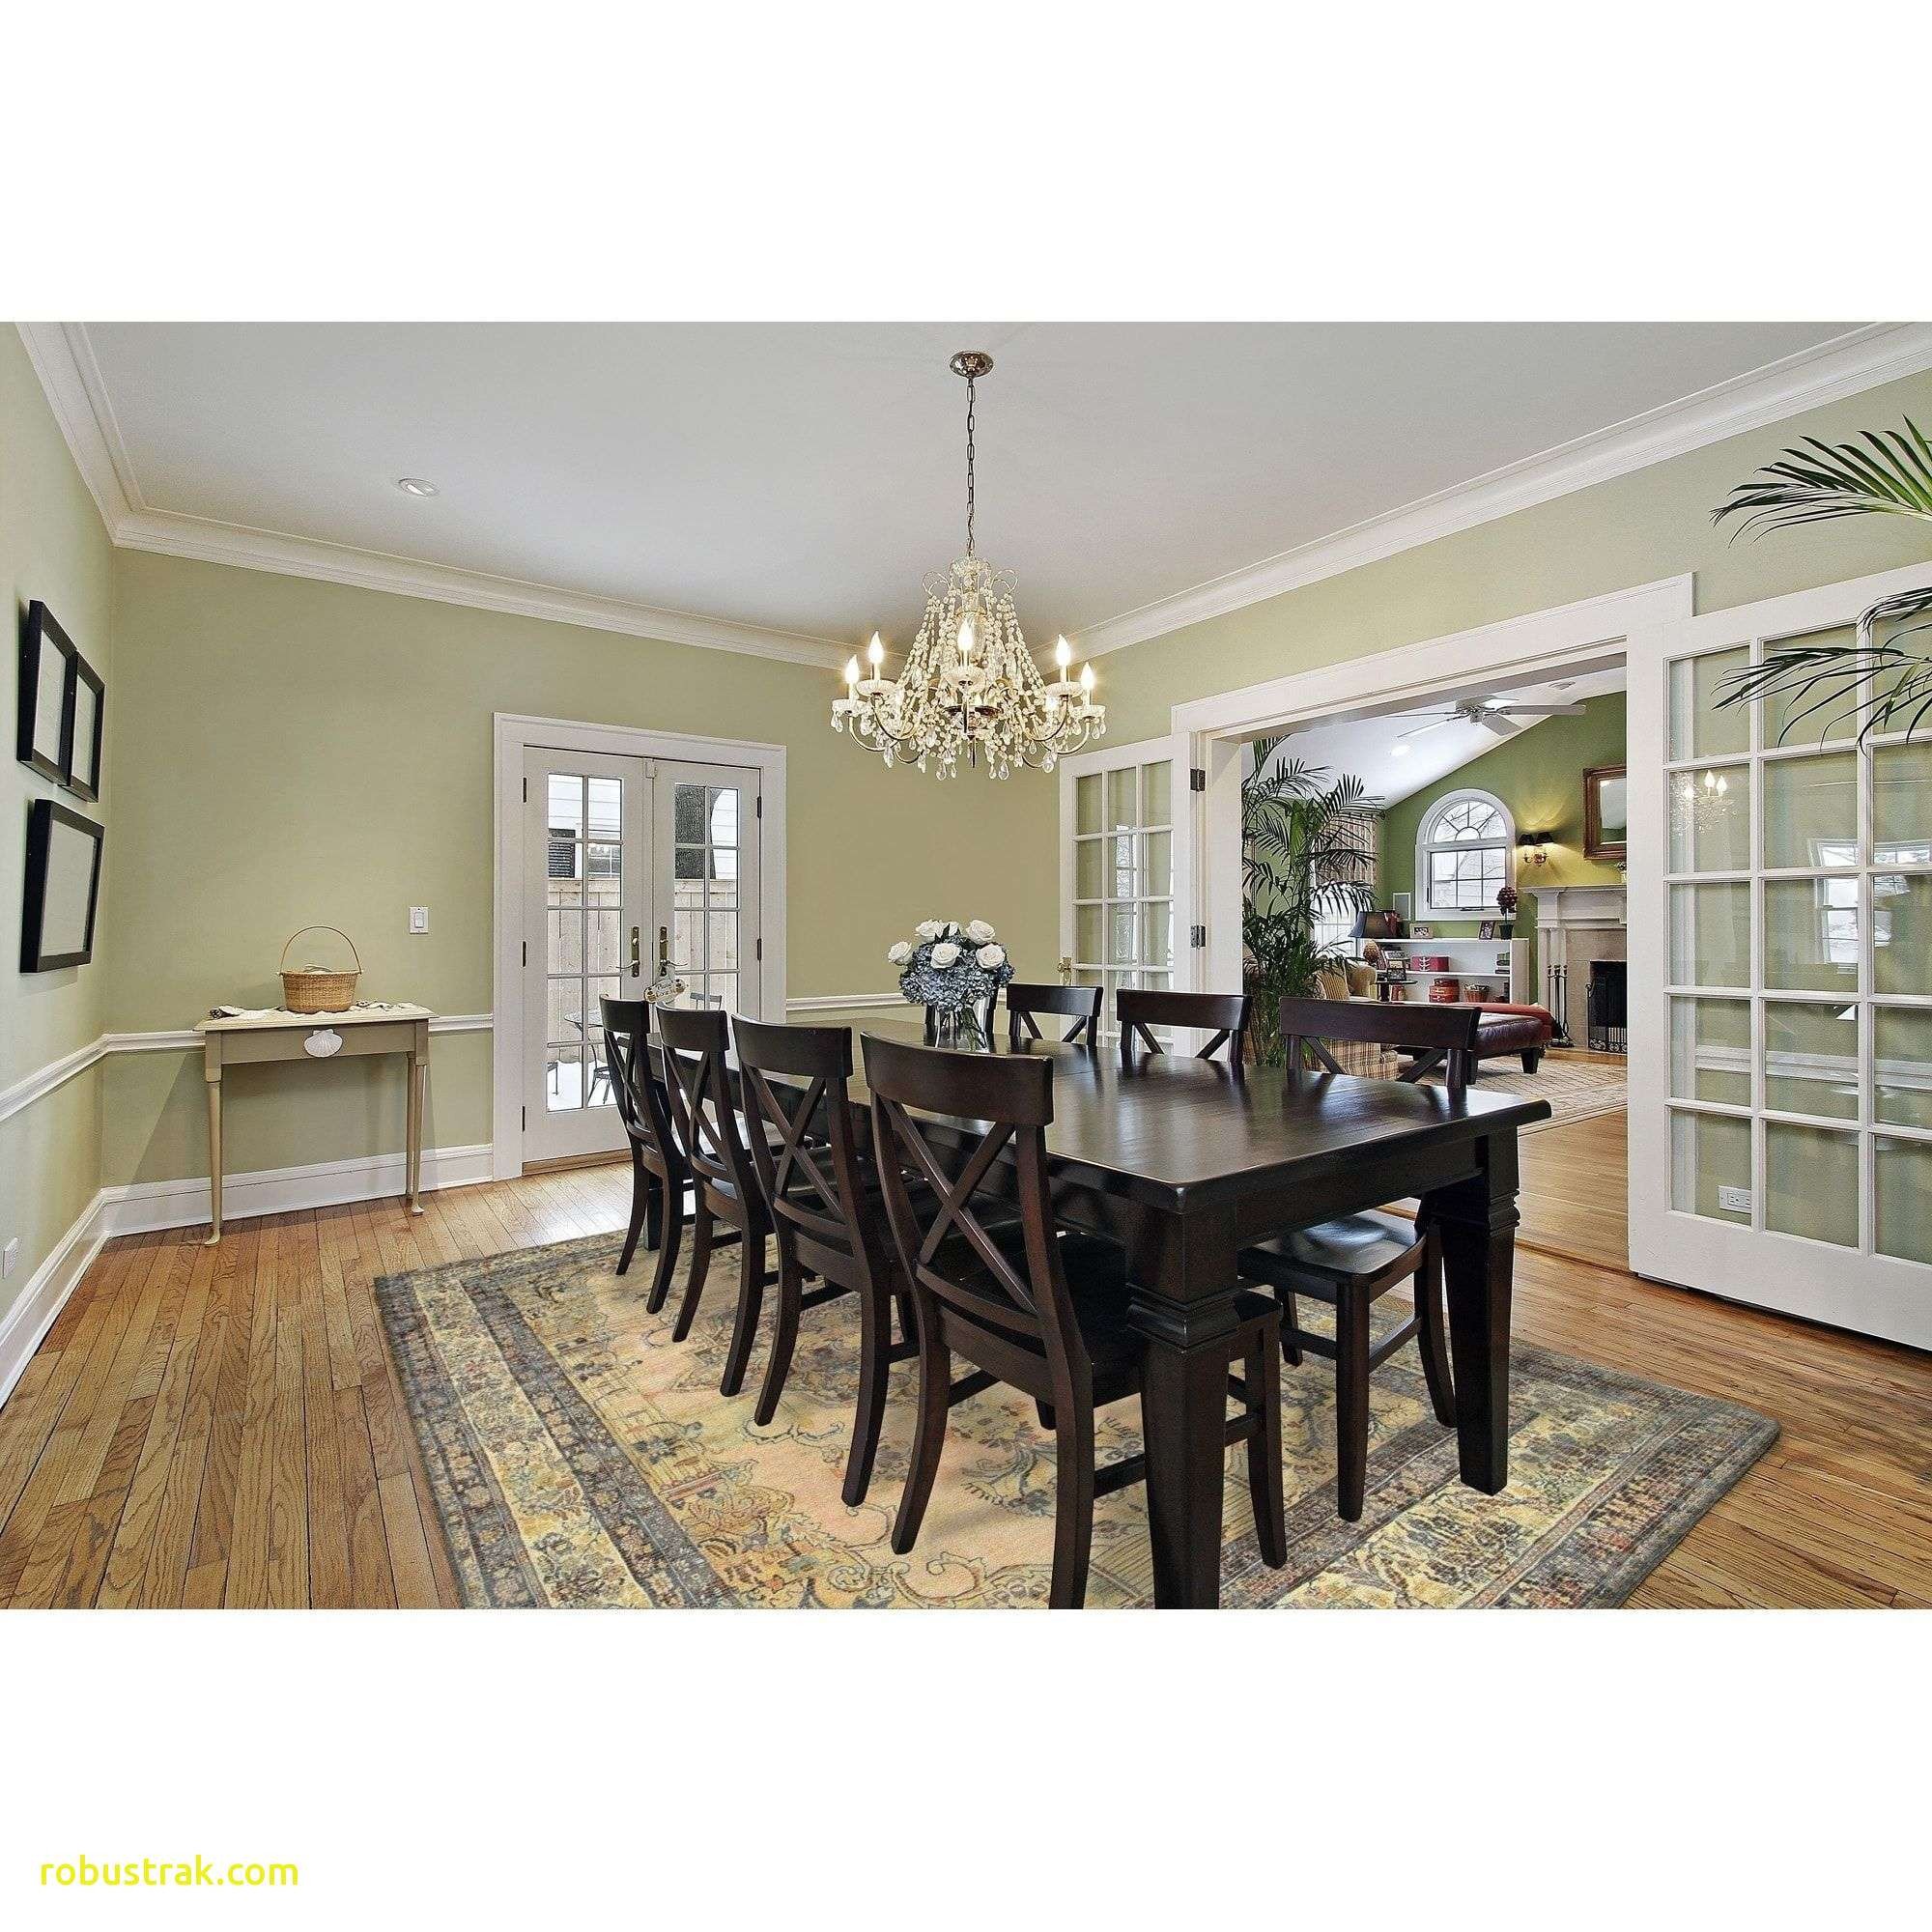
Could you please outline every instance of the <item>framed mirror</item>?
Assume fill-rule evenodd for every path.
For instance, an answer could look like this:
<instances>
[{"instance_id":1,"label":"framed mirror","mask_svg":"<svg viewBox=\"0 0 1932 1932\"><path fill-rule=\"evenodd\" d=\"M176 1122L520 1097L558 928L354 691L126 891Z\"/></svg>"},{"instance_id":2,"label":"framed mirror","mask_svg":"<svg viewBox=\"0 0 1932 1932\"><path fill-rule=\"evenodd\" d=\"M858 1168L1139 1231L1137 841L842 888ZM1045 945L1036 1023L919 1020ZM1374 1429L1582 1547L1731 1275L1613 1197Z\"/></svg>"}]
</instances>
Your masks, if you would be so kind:
<instances>
[{"instance_id":1,"label":"framed mirror","mask_svg":"<svg viewBox=\"0 0 1932 1932\"><path fill-rule=\"evenodd\" d=\"M69 809L44 799L34 801L29 812L22 924L21 971L39 972L89 963L93 948L104 829Z\"/></svg>"},{"instance_id":2,"label":"framed mirror","mask_svg":"<svg viewBox=\"0 0 1932 1932\"><path fill-rule=\"evenodd\" d=\"M29 605L20 641L17 756L32 769L58 783L66 782L71 669L78 653L43 603L37 600Z\"/></svg>"},{"instance_id":3,"label":"framed mirror","mask_svg":"<svg viewBox=\"0 0 1932 1932\"><path fill-rule=\"evenodd\" d=\"M1584 773L1584 798L1585 858L1605 863L1621 863L1626 860L1628 809L1626 770L1625 766L1593 768Z\"/></svg>"}]
</instances>

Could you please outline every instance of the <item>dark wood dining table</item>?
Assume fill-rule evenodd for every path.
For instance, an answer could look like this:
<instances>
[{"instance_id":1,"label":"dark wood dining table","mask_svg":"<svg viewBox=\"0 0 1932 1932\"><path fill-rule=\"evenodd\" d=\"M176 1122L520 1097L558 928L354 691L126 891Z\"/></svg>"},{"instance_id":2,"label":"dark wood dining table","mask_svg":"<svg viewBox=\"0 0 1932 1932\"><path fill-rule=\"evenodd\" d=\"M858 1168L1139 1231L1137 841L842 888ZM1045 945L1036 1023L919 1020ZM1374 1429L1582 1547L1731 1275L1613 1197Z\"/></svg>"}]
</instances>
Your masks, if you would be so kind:
<instances>
[{"instance_id":1,"label":"dark wood dining table","mask_svg":"<svg viewBox=\"0 0 1932 1932\"><path fill-rule=\"evenodd\" d=\"M1208 1062L1186 1056L996 1039L984 1049L1052 1058L1054 1119L1046 1133L1058 1218L1118 1240L1125 1248L1129 1320L1147 1340L1143 1402L1155 1603L1160 1607L1213 1607L1218 1602L1222 1544L1228 1334L1234 1326L1237 1252L1252 1240L1350 1212L1418 1196L1441 1232L1462 1482L1486 1494L1501 1492L1508 1478L1509 1355L1520 1127L1550 1117L1548 1102L1472 1088L1457 1098L1440 1086ZM881 1021L856 1031L923 1045L923 1027ZM862 1045L856 1040L851 1103L866 1106ZM980 1126L961 1122L962 1145L979 1139Z\"/></svg>"}]
</instances>

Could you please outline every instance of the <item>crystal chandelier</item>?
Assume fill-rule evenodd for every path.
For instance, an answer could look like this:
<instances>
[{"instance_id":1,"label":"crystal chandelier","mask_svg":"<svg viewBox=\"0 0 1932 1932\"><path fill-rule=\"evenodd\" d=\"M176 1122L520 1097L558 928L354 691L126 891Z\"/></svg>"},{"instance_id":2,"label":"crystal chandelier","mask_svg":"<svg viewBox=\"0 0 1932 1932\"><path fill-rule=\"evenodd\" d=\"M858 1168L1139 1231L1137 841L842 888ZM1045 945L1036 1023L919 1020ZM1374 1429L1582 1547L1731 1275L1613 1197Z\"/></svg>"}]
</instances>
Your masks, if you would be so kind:
<instances>
[{"instance_id":1,"label":"crystal chandelier","mask_svg":"<svg viewBox=\"0 0 1932 1932\"><path fill-rule=\"evenodd\" d=\"M1105 708L1093 702L1094 673L1090 664L1073 675L1070 647L1064 636L1056 641L1056 679L1043 679L1027 646L1013 604L1014 578L975 554L975 384L993 367L989 355L964 351L951 358L950 367L967 382L966 552L946 573L925 579L926 604L919 632L896 681L884 675L885 645L876 632L867 647L868 676L855 655L844 668L846 695L832 701L832 724L885 760L925 768L931 759L941 779L955 776L962 754L970 765L984 762L992 777L1005 780L1016 764L1045 771L1105 731Z\"/></svg>"}]
</instances>

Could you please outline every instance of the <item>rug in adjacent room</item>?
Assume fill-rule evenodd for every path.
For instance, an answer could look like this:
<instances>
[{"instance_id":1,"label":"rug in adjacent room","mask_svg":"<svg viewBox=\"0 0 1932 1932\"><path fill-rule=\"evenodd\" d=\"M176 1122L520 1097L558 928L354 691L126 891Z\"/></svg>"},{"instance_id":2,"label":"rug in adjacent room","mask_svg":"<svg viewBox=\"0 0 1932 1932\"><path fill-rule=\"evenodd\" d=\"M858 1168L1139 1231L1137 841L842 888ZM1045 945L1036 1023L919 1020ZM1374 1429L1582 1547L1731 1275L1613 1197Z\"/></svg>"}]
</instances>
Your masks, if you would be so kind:
<instances>
[{"instance_id":1,"label":"rug in adjacent room","mask_svg":"<svg viewBox=\"0 0 1932 1932\"><path fill-rule=\"evenodd\" d=\"M898 1366L870 1496L852 1510L839 1497L856 1384L857 1314L850 1296L806 1313L786 1393L770 1426L753 1422L762 1347L738 1399L717 1393L735 1294L735 1266L715 1272L690 1339L670 1341L671 1312L644 1313L645 1259L616 1278L617 1238L598 1236L385 1277L375 1289L466 1602L480 1605L996 1606L1044 1604L1051 1563L1054 1448L1026 1398L997 1386L957 1406L919 1545L901 1557L887 1543L910 1447L914 1365ZM1244 1606L1614 1605L1623 1600L1776 1436L1776 1425L1752 1411L1517 1344L1514 1360L1509 1488L1486 1498L1459 1483L1454 1435L1435 1423L1412 1347L1375 1374L1366 1512L1353 1525L1334 1514L1333 1368L1313 1359L1283 1373L1290 1566L1271 1571L1256 1550L1240 1449L1229 1456L1222 1603ZM1144 1492L1136 1486L1098 1502L1089 1605L1144 1605L1152 1597ZM1101 1413L1102 1462L1141 1448L1139 1405L1128 1400Z\"/></svg>"}]
</instances>

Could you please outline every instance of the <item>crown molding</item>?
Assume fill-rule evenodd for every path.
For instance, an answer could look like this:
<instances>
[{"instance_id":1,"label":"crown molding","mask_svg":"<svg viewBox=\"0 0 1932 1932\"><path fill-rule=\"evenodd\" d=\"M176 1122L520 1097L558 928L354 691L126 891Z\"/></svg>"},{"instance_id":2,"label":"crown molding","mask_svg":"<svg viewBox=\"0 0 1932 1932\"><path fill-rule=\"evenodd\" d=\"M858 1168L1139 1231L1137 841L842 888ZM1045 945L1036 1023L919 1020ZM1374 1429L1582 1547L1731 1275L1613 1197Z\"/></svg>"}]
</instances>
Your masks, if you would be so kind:
<instances>
[{"instance_id":1,"label":"crown molding","mask_svg":"<svg viewBox=\"0 0 1932 1932\"><path fill-rule=\"evenodd\" d=\"M1605 429L1070 635L1083 658L1100 656L1275 597L1312 583L1932 367L1932 324L1873 325Z\"/></svg>"},{"instance_id":2,"label":"crown molding","mask_svg":"<svg viewBox=\"0 0 1932 1932\"><path fill-rule=\"evenodd\" d=\"M140 490L84 325L73 323L22 323L15 326L71 451L115 546L338 583L707 649L724 650L826 669L843 667L851 645L805 634L757 626L161 510L147 503Z\"/></svg>"}]
</instances>

